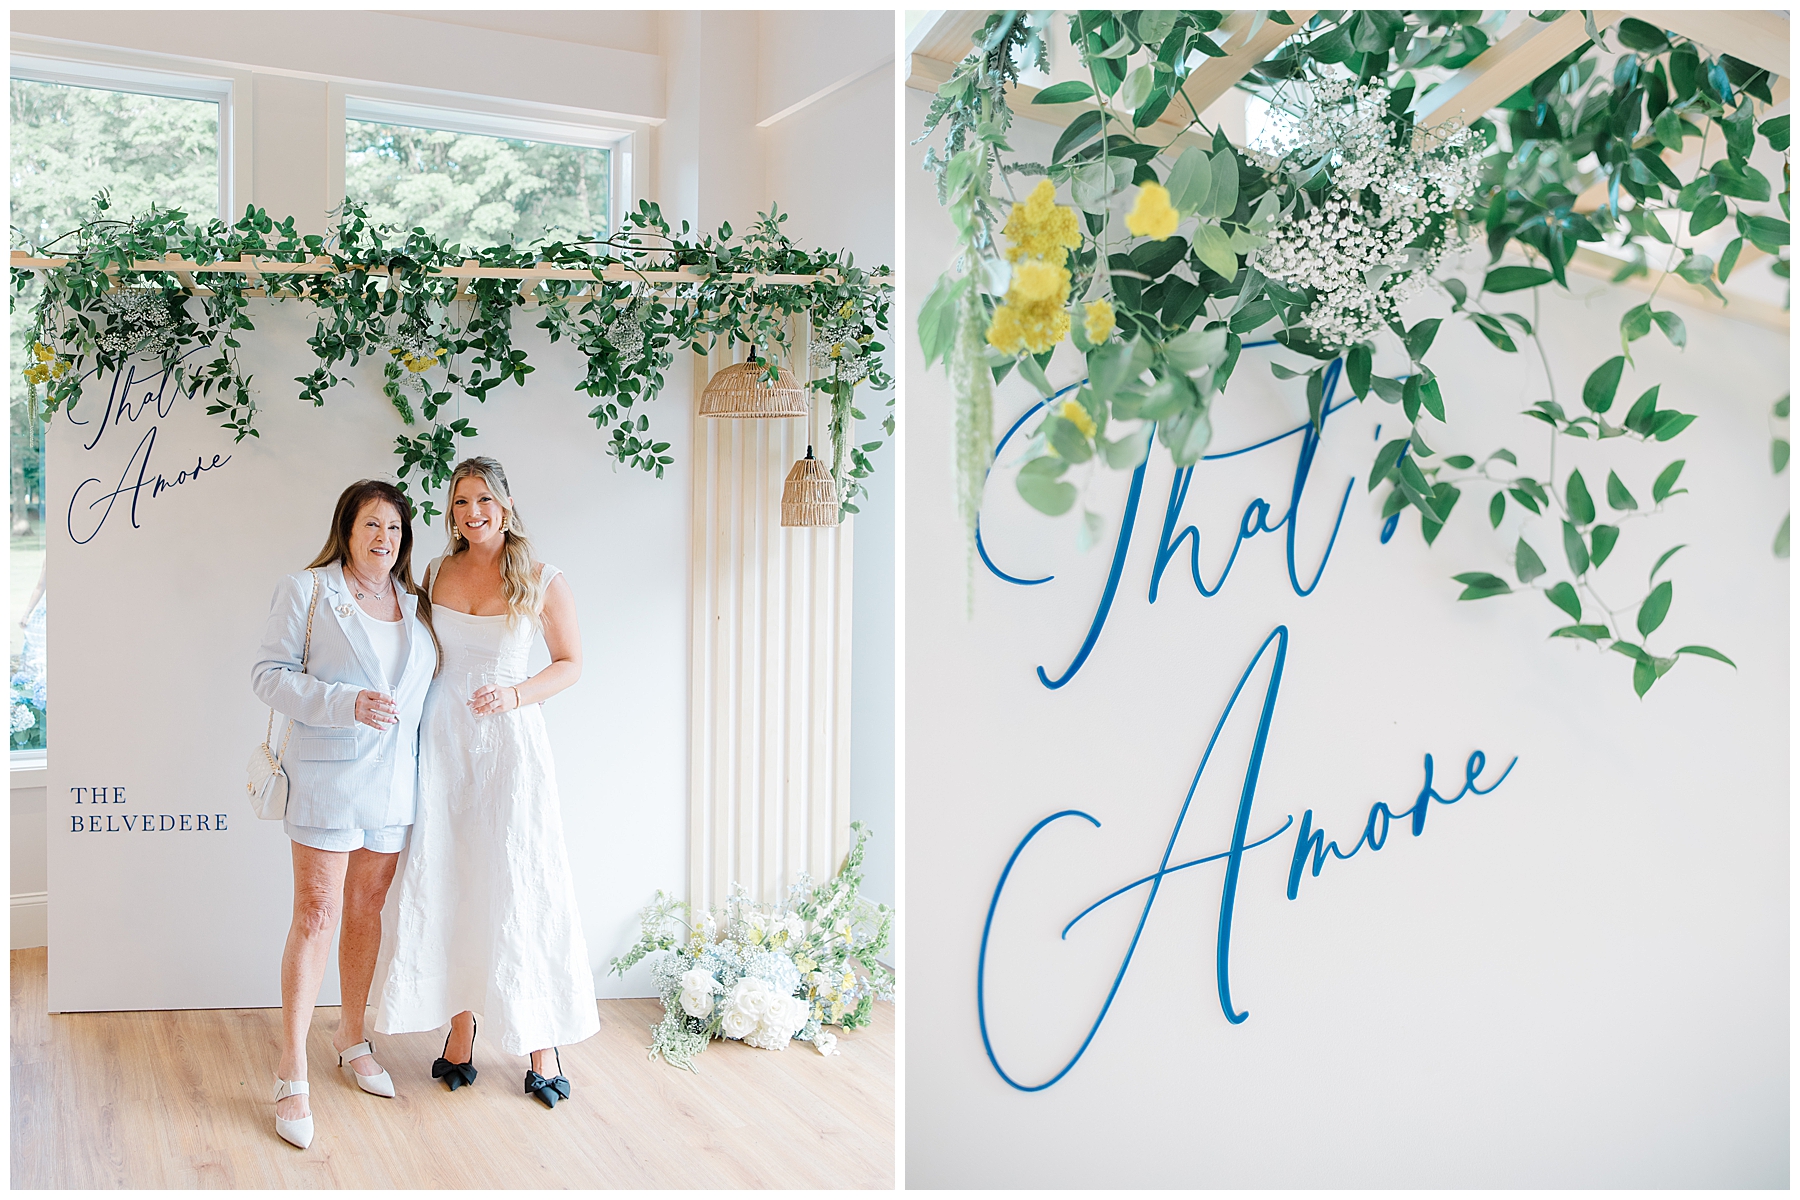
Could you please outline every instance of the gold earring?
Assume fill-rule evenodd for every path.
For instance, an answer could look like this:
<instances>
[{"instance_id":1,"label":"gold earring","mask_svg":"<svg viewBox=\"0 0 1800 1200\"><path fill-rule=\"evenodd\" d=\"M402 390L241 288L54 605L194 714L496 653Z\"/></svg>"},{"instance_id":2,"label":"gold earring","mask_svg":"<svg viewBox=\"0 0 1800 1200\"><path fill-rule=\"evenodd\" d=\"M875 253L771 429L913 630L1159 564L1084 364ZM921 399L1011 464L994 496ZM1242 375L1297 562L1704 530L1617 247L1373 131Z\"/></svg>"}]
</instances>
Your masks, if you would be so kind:
<instances>
[{"instance_id":1,"label":"gold earring","mask_svg":"<svg viewBox=\"0 0 1800 1200\"><path fill-rule=\"evenodd\" d=\"M459 540L461 536L459 531L454 522L450 523L449 531L452 541Z\"/></svg>"}]
</instances>

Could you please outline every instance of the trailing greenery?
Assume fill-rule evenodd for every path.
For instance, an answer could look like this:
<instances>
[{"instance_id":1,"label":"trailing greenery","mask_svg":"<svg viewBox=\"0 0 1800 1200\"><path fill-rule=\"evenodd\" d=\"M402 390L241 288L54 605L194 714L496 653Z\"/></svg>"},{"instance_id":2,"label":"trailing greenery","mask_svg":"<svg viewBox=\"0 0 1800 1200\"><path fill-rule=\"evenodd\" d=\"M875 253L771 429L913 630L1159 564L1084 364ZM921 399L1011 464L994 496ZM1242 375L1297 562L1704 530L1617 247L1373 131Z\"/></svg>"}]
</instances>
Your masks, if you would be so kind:
<instances>
[{"instance_id":1,"label":"trailing greenery","mask_svg":"<svg viewBox=\"0 0 1800 1200\"><path fill-rule=\"evenodd\" d=\"M1669 443L1694 421L1636 373L1633 345L1649 335L1686 347L1685 323L1657 302L1668 273L1715 294L1752 247L1786 278L1789 197L1784 156L1781 192L1750 162L1757 141L1786 156L1788 117L1769 118L1770 73L1632 17L1603 31L1585 14L1588 40L1470 125L1431 121L1434 83L1490 47L1507 13L1334 9L1297 23L1280 11L1256 11L1228 35L1223 11L1081 11L1067 17L1016 11L993 14L931 107L921 139L942 130L944 151L925 154L957 236L956 257L923 304L917 328L926 365L944 362L956 399L960 508L972 532L992 454L991 385L1015 369L1048 400L1050 355L1066 340L1086 359L1084 385L1033 428L1015 484L1024 500L1051 516L1074 511L1098 469L1134 469L1159 441L1179 467L1197 463L1211 440L1212 414L1253 334L1314 360L1299 371L1272 363L1277 378L1302 378L1314 426L1322 428L1326 371L1337 359L1354 394L1398 406L1406 431L1375 450L1369 488L1384 489L1383 518L1415 510L1425 542L1434 541L1466 490L1477 489L1496 531L1512 505L1524 510L1527 535L1506 551L1520 590L1539 590L1565 620L1551 635L1593 643L1632 659L1639 696L1685 655L1731 661L1708 646L1649 649L1673 602L1664 552L1635 600L1603 601L1595 580L1626 526L1683 494L1680 458L1635 492L1614 469L1602 484L1556 466L1556 448L1567 440ZM1456 406L1456 381L1426 361L1444 319L1470 321L1500 354L1534 350L1547 381L1523 415L1544 427L1548 454L1528 471L1507 447L1480 456L1434 451L1420 428L1429 417L1438 444ZM1540 331L1539 289L1568 287L1567 271L1582 243L1605 243L1620 263L1614 281L1665 271L1646 300L1624 314L1616 354L1601 354L1578 391L1560 389ZM1240 146L1204 124L1181 88L1197 65L1253 38L1269 21L1292 30L1240 85L1269 104L1274 129L1260 145ZM1072 112L1047 163L1020 161L1010 148L1008 89L1057 36L1067 36L1088 76L1043 88L1033 101ZM1429 288L1448 297L1451 315L1405 323L1400 306ZM1460 573L1461 600L1511 593L1515 584L1489 572ZM1490 265L1474 287L1453 274L1456 257L1482 247ZM1693 238L1729 221L1735 234L1715 259L1694 250ZM1102 523L1083 502L1077 541L1091 545ZM1377 373L1376 356L1405 368Z\"/></svg>"},{"instance_id":2,"label":"trailing greenery","mask_svg":"<svg viewBox=\"0 0 1800 1200\"><path fill-rule=\"evenodd\" d=\"M815 327L852 323L870 337L888 324L892 285L856 266L849 254L800 249L780 229L787 216L773 209L735 242L730 225L697 237L684 221L677 231L649 201L626 214L617 233L597 241L469 249L416 228L402 232L381 227L354 201L342 206L330 237L298 233L292 216L278 221L253 206L236 223L191 221L183 210L155 208L132 218L113 218L103 190L91 218L67 234L29 245L33 255L68 257L65 267L13 270L14 302L38 279L35 345L25 373L40 418L77 405L89 377L119 370L133 357L158 360L186 395L202 398L238 439L257 436L258 393L239 362L242 335L254 331L247 292L257 285L240 273L208 272L203 277L212 295L191 296L173 272L133 270L133 263L172 256L201 265L256 257L270 298L307 302L319 316L310 345L319 365L296 381L300 397L318 405L367 358L380 365L382 393L409 432L396 436L399 484L419 486L426 521L439 511L427 496L448 481L458 439L477 435L469 419L436 420L459 393L482 403L507 380L522 386L534 367L514 341L514 311L528 301L517 279L460 280L439 272L471 259L488 268L550 267L589 272L595 279L539 281L528 294L543 301L537 323L553 342L567 339L588 363L580 389L596 402L588 416L607 437L606 452L622 464L661 476L673 458L652 430L647 406L659 393L675 351L709 352L720 338L754 344L772 376L780 359L791 356L788 318L808 313ZM329 258L329 273L283 273L279 264L311 262ZM770 284L738 276L817 275L811 282ZM695 275L692 282L651 281L646 274L680 269ZM865 476L878 439L852 451ZM874 387L892 386L879 366L866 376ZM627 280L601 278L616 265L627 269Z\"/></svg>"}]
</instances>

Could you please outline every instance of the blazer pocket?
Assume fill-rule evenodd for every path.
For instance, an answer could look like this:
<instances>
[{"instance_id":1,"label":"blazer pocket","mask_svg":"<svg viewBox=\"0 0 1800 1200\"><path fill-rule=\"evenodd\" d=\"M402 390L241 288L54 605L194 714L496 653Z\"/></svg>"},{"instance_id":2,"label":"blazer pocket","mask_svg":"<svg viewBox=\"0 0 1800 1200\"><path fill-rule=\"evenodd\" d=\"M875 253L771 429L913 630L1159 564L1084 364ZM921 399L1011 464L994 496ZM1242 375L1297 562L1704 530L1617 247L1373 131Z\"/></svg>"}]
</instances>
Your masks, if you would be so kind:
<instances>
[{"instance_id":1,"label":"blazer pocket","mask_svg":"<svg viewBox=\"0 0 1800 1200\"><path fill-rule=\"evenodd\" d=\"M317 737L295 738L292 757L305 761L348 761L358 758L356 740L353 736L336 736L332 737Z\"/></svg>"}]
</instances>

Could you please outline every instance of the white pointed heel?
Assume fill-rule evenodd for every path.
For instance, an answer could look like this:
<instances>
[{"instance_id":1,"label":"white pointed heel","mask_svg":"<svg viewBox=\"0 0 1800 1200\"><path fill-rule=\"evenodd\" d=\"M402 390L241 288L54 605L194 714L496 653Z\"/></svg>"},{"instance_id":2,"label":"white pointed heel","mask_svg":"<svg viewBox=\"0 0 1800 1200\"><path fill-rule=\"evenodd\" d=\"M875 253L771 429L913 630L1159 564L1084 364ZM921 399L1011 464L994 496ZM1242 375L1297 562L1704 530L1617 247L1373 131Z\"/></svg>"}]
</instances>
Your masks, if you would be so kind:
<instances>
[{"instance_id":1,"label":"white pointed heel","mask_svg":"<svg viewBox=\"0 0 1800 1200\"><path fill-rule=\"evenodd\" d=\"M309 1111L308 1116L295 1120L287 1120L277 1115L275 1119L276 1133L284 1140L302 1149L308 1148L315 1132L313 1118ZM277 1077L274 1100L278 1102L290 1096L310 1094L307 1080L284 1080Z\"/></svg>"},{"instance_id":2,"label":"white pointed heel","mask_svg":"<svg viewBox=\"0 0 1800 1200\"><path fill-rule=\"evenodd\" d=\"M385 1069L374 1075L363 1075L355 1071L352 1066L351 1071L357 1085L364 1091L374 1095L389 1098L395 1097L395 1090L390 1075ZM374 1052L371 1044L365 1040L339 1053L338 1063L340 1068L359 1058L366 1056L373 1056Z\"/></svg>"}]
</instances>

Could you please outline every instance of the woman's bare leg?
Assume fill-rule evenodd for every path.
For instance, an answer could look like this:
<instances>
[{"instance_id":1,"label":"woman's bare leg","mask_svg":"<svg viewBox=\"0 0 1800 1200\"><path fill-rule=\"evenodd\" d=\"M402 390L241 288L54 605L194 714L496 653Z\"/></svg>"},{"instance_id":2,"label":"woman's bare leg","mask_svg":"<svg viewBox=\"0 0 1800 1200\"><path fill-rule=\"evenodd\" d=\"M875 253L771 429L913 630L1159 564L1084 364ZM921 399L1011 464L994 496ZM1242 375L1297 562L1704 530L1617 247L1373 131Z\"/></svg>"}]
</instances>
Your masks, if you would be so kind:
<instances>
[{"instance_id":1,"label":"woman's bare leg","mask_svg":"<svg viewBox=\"0 0 1800 1200\"><path fill-rule=\"evenodd\" d=\"M470 1011L463 1011L452 1017L450 1034L445 1055L447 1060L459 1064L471 1061L475 1030L474 1014Z\"/></svg>"},{"instance_id":2,"label":"woman's bare leg","mask_svg":"<svg viewBox=\"0 0 1800 1200\"><path fill-rule=\"evenodd\" d=\"M339 914L348 854L320 850L292 842L294 901L291 923L282 958L281 979L283 1026L283 1043L277 1071L280 1078L299 1081L307 1078L306 1040ZM287 1096L276 1105L277 1115L286 1120L297 1120L310 1114L307 1095Z\"/></svg>"},{"instance_id":3,"label":"woman's bare leg","mask_svg":"<svg viewBox=\"0 0 1800 1200\"><path fill-rule=\"evenodd\" d=\"M333 1045L340 1052L364 1040L364 1020L381 938L381 912L397 866L398 853L383 854L365 849L350 851L343 883L344 902L339 957L342 1005L340 1019ZM353 1060L351 1066L361 1075L377 1075L382 1069L372 1054Z\"/></svg>"}]
</instances>

